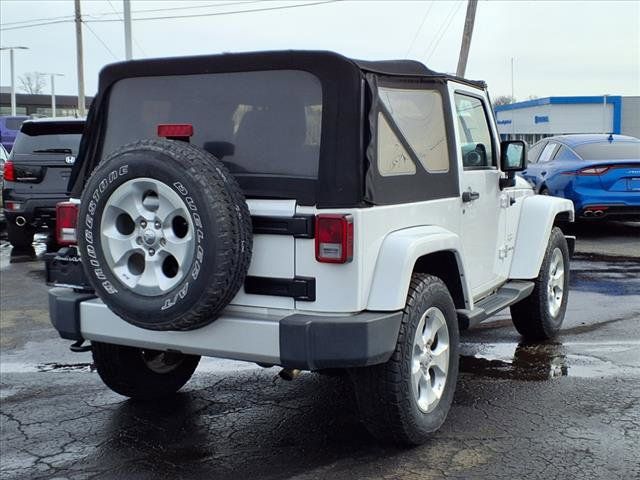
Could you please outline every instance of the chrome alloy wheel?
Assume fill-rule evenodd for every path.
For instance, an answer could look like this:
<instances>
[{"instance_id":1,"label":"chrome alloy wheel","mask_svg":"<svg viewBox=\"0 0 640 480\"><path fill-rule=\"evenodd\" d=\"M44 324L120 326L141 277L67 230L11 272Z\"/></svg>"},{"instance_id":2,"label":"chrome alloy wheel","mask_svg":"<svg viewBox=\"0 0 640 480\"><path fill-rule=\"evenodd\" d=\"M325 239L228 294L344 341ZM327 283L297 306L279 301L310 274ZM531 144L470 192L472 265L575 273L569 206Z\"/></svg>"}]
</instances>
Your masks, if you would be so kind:
<instances>
[{"instance_id":1,"label":"chrome alloy wheel","mask_svg":"<svg viewBox=\"0 0 640 480\"><path fill-rule=\"evenodd\" d=\"M411 373L411 381L415 399L420 410L425 413L434 410L443 394L449 369L449 355L450 341L448 329L443 311L436 307L431 307L423 315L418 324L414 338L413 345Z\"/></svg>"},{"instance_id":2,"label":"chrome alloy wheel","mask_svg":"<svg viewBox=\"0 0 640 480\"><path fill-rule=\"evenodd\" d=\"M160 295L170 290L182 281L191 267L195 245L194 229L187 205L177 193L164 183L150 178L136 178L125 183L118 187L109 198L105 206L100 227L101 241L107 264L115 276L134 293L146 296Z\"/></svg>"},{"instance_id":3,"label":"chrome alloy wheel","mask_svg":"<svg viewBox=\"0 0 640 480\"><path fill-rule=\"evenodd\" d=\"M547 289L547 302L548 312L553 318L557 315L561 307L564 294L564 276L565 276L563 256L562 252L559 248L555 248L552 253L550 262Z\"/></svg>"},{"instance_id":4,"label":"chrome alloy wheel","mask_svg":"<svg viewBox=\"0 0 640 480\"><path fill-rule=\"evenodd\" d=\"M141 353L145 366L155 373L160 374L168 373L176 369L183 362L183 358L182 354L176 353L151 350L142 350Z\"/></svg>"}]
</instances>

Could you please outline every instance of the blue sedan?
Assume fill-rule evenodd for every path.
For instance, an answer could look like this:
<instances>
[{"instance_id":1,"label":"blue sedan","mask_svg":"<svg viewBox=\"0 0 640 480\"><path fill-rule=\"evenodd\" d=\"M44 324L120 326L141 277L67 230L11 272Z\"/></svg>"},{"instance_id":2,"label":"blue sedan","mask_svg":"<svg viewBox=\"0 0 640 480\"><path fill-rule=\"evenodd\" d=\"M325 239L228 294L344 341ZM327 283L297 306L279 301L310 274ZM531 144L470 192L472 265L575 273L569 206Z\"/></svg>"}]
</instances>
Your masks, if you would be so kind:
<instances>
[{"instance_id":1,"label":"blue sedan","mask_svg":"<svg viewBox=\"0 0 640 480\"><path fill-rule=\"evenodd\" d=\"M607 219L640 220L640 140L631 136L598 134L577 134L551 137L539 141L530 148L527 169L520 173L533 187L535 191L541 194L563 197L573 201L577 219Z\"/></svg>"}]
</instances>

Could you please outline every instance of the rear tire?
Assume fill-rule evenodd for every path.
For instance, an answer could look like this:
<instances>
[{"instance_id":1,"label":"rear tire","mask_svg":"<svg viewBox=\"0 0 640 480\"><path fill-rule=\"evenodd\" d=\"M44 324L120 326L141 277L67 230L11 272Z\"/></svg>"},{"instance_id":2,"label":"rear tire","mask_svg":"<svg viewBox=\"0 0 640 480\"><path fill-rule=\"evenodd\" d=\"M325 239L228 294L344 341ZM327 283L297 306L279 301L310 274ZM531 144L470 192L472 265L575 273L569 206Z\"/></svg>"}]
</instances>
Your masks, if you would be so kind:
<instances>
[{"instance_id":1,"label":"rear tire","mask_svg":"<svg viewBox=\"0 0 640 480\"><path fill-rule=\"evenodd\" d=\"M417 445L425 442L443 423L451 406L458 375L459 338L458 323L454 303L446 286L439 278L424 274L414 274L410 286L395 350L386 364L350 370L362 421L373 436L380 440L405 445Z\"/></svg>"},{"instance_id":2,"label":"rear tire","mask_svg":"<svg viewBox=\"0 0 640 480\"><path fill-rule=\"evenodd\" d=\"M150 400L169 396L175 394L190 379L200 360L199 356L171 353L110 344L99 342L92 342L92 354L97 371L102 380L110 389L119 394L133 399L144 400Z\"/></svg>"},{"instance_id":3,"label":"rear tire","mask_svg":"<svg viewBox=\"0 0 640 480\"><path fill-rule=\"evenodd\" d=\"M511 306L510 311L515 328L525 339L537 341L553 338L561 328L567 305L569 282L569 249L561 228L553 227L538 277L535 280L535 287L530 296Z\"/></svg>"},{"instance_id":4,"label":"rear tire","mask_svg":"<svg viewBox=\"0 0 640 480\"><path fill-rule=\"evenodd\" d=\"M30 226L26 225L22 227L17 226L14 222L9 221L7 224L7 234L9 242L14 248L28 248L32 245L34 237L35 232Z\"/></svg>"}]
</instances>

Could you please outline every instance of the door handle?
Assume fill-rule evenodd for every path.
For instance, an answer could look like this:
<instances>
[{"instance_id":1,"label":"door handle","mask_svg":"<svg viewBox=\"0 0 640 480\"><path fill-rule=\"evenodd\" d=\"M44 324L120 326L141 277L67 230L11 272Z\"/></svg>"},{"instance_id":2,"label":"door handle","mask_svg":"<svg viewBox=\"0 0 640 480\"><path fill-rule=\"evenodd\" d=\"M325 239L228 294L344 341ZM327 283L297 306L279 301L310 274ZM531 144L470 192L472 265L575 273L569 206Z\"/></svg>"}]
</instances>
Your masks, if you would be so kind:
<instances>
[{"instance_id":1,"label":"door handle","mask_svg":"<svg viewBox=\"0 0 640 480\"><path fill-rule=\"evenodd\" d=\"M462 195L462 201L465 203L470 202L476 200L481 196L478 192L468 191L464 191Z\"/></svg>"}]
</instances>

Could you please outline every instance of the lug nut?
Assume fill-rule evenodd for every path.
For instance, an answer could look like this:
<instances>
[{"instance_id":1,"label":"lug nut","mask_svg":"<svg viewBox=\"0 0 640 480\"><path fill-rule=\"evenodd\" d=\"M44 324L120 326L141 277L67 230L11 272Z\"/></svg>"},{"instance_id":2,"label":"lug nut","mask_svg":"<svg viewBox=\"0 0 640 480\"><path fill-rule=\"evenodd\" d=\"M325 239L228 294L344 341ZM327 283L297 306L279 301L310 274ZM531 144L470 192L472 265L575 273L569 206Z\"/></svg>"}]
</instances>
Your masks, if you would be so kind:
<instances>
[{"instance_id":1,"label":"lug nut","mask_svg":"<svg viewBox=\"0 0 640 480\"><path fill-rule=\"evenodd\" d=\"M152 248L151 247L148 251L149 255L152 256L155 254L155 250Z\"/></svg>"},{"instance_id":2,"label":"lug nut","mask_svg":"<svg viewBox=\"0 0 640 480\"><path fill-rule=\"evenodd\" d=\"M160 221L156 221L155 223L155 227L156 229L160 229L161 228L161 224Z\"/></svg>"},{"instance_id":3,"label":"lug nut","mask_svg":"<svg viewBox=\"0 0 640 480\"><path fill-rule=\"evenodd\" d=\"M136 239L136 243L139 245L143 244L142 243L142 239L141 237L137 237Z\"/></svg>"},{"instance_id":4,"label":"lug nut","mask_svg":"<svg viewBox=\"0 0 640 480\"><path fill-rule=\"evenodd\" d=\"M147 224L148 223L144 220L143 219L140 223L140 224L142 228L146 228Z\"/></svg>"}]
</instances>

